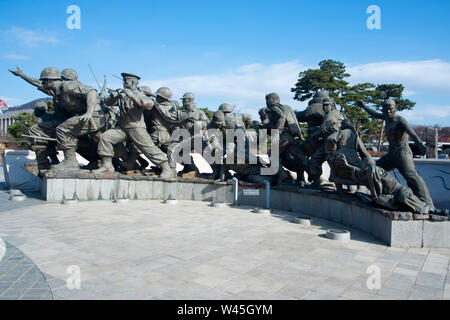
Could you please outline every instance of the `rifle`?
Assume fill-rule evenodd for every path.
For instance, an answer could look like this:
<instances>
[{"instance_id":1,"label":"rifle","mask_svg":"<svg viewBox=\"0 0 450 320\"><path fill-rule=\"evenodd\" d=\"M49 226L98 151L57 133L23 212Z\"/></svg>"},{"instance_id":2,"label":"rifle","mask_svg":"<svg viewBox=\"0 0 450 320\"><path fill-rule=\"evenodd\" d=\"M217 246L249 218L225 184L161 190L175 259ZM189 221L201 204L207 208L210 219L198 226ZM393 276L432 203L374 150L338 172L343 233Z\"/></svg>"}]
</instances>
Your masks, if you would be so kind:
<instances>
[{"instance_id":1,"label":"rifle","mask_svg":"<svg viewBox=\"0 0 450 320\"><path fill-rule=\"evenodd\" d=\"M34 140L34 142L32 143L36 144L36 140L40 140L56 142L58 140L54 138L43 137L30 135L28 135L22 134L21 136L26 138L30 138Z\"/></svg>"}]
</instances>

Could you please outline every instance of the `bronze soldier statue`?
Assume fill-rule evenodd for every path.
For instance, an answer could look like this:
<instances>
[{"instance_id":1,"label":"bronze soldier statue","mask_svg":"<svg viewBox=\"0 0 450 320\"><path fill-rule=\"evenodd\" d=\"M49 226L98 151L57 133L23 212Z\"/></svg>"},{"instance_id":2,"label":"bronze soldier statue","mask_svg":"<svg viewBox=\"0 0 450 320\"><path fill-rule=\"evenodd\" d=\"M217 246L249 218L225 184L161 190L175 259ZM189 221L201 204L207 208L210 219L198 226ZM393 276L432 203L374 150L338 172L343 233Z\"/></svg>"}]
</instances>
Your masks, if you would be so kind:
<instances>
[{"instance_id":1,"label":"bronze soldier statue","mask_svg":"<svg viewBox=\"0 0 450 320\"><path fill-rule=\"evenodd\" d=\"M93 88L84 84L77 80L71 80L67 81L63 81L60 86L60 103L66 114L68 114L68 118L56 128L56 135L59 149L63 150L65 158L61 163L53 167L52 170L79 170L79 164L76 158L76 151L79 145L79 139L84 136L90 135L94 135L105 128L106 124L106 119L105 114L100 104L100 98L97 91Z\"/></svg>"},{"instance_id":2,"label":"bronze soldier statue","mask_svg":"<svg viewBox=\"0 0 450 320\"><path fill-rule=\"evenodd\" d=\"M50 145L55 144L50 140L56 138L56 127L67 119L68 115L62 107L60 96L60 87L62 83L61 75L58 69L54 67L48 67L43 69L38 80L24 74L20 67L15 70L8 70L13 74L23 79L41 91L53 98L54 112L50 115L46 115L42 122L41 122L29 128L29 135L43 138L45 139L37 139L32 149L36 154L36 162L39 170L48 169L50 168L50 163L48 160L48 150L54 149L54 147ZM56 164L59 163L55 160L52 164Z\"/></svg>"},{"instance_id":3,"label":"bronze soldier statue","mask_svg":"<svg viewBox=\"0 0 450 320\"><path fill-rule=\"evenodd\" d=\"M44 100L39 100L34 107L34 115L37 119L35 124L29 128L29 135L37 137L51 138L55 136L55 129L58 123L55 124L55 119L52 113L48 113L48 103ZM34 139L35 141L31 148L36 154L36 163L39 170L50 168L50 164L54 165L59 163L58 154L56 147L56 141ZM44 137L43 132L48 132ZM44 145L41 141L45 141ZM47 159L50 158L51 162Z\"/></svg>"},{"instance_id":4,"label":"bronze soldier statue","mask_svg":"<svg viewBox=\"0 0 450 320\"><path fill-rule=\"evenodd\" d=\"M162 169L161 178L171 178L175 176L175 172L169 166L167 157L153 142L146 130L143 113L143 110L151 110L154 105L154 101L137 89L138 81L140 77L127 73L122 73L124 84L124 90L111 91L109 96L104 99L104 103L109 106L118 105L120 109L120 121L121 127L108 130L101 135L98 147L98 153L102 160L102 167L94 171L94 173L109 173L114 172L114 167L111 160L114 156L114 145L130 139L143 154L151 161Z\"/></svg>"},{"instance_id":5,"label":"bronze soldier statue","mask_svg":"<svg viewBox=\"0 0 450 320\"><path fill-rule=\"evenodd\" d=\"M386 99L382 106L382 113L373 110L365 105L363 101L358 101L357 105L361 107L369 113L373 117L385 121L386 129L386 136L389 143L389 151L377 161L377 165L387 171L398 169L407 182L407 184L412 190L416 196L428 205L434 210L434 205L424 180L420 177L415 169L412 152L409 146L408 139L409 135L413 140L423 156L427 149L415 132L404 118L396 114L396 106L394 100Z\"/></svg>"},{"instance_id":6,"label":"bronze soldier statue","mask_svg":"<svg viewBox=\"0 0 450 320\"><path fill-rule=\"evenodd\" d=\"M279 142L279 153L280 157L279 162L279 171L283 170L282 166L290 167L286 162L290 155L294 159L297 173L297 182L304 186L304 177L303 172L308 166L308 160L303 152L301 144L303 140L300 127L295 114L289 106L280 104L280 96L276 93L271 93L265 96L266 102L267 110L261 112L267 115L267 119L261 124L261 127L267 129L276 129L280 131Z\"/></svg>"},{"instance_id":7,"label":"bronze soldier statue","mask_svg":"<svg viewBox=\"0 0 450 320\"><path fill-rule=\"evenodd\" d=\"M163 152L167 154L169 146L171 142L171 135L173 130L175 126L171 123L166 120L156 108L152 108L152 109L144 111L144 117L146 126L151 138L155 145L159 147ZM172 96L172 92L169 88L165 87L161 87L155 92L156 98L155 104L158 105L160 110L172 110L177 108L178 104L171 101Z\"/></svg>"},{"instance_id":8,"label":"bronze soldier statue","mask_svg":"<svg viewBox=\"0 0 450 320\"><path fill-rule=\"evenodd\" d=\"M309 160L309 174L312 181L312 187L319 188L321 187L322 164L327 160L328 154L325 149L325 142L329 135L339 130L342 120L344 120L344 116L339 111L335 109L333 101L329 98L325 98L322 102L323 108L325 115L320 126L316 128L314 132L309 137L312 141L316 141L317 147L315 151Z\"/></svg>"},{"instance_id":9,"label":"bronze soldier statue","mask_svg":"<svg viewBox=\"0 0 450 320\"><path fill-rule=\"evenodd\" d=\"M187 130L189 134L189 138L181 141L173 139L168 147L167 154L171 167L175 169L176 165L175 154L179 154L181 150L187 150L192 151L195 147L195 138L200 139L200 141L197 152L201 154L202 152L202 145L201 141L203 133L207 125L204 114L197 106L194 102L194 97L193 93L188 92L183 95L182 100L183 105L180 109L172 108L165 108L158 104L154 107L157 109L164 120L183 129ZM186 167L182 170L185 172L192 171L195 169L192 165L192 159L186 163L182 164Z\"/></svg>"},{"instance_id":10,"label":"bronze soldier statue","mask_svg":"<svg viewBox=\"0 0 450 320\"><path fill-rule=\"evenodd\" d=\"M249 129L251 127L252 123L252 119L250 115L246 114L236 113L232 113L232 108L230 104L228 103L224 103L220 105L218 110L222 111L224 113L225 117L232 117L236 124L240 127L245 129Z\"/></svg>"}]
</instances>

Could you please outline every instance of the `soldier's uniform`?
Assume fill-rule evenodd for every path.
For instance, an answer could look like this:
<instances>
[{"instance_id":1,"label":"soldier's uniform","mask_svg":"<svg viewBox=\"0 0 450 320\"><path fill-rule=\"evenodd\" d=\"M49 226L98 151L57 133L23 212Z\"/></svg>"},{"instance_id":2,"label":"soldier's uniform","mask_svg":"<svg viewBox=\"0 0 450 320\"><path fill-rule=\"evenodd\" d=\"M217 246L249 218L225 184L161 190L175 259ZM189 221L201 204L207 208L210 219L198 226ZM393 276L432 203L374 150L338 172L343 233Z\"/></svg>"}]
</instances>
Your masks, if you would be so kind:
<instances>
[{"instance_id":1,"label":"soldier's uniform","mask_svg":"<svg viewBox=\"0 0 450 320\"><path fill-rule=\"evenodd\" d=\"M191 138L180 141L171 140L170 144L167 149L167 154L171 167L175 168L176 164L175 159L175 155L186 147L190 150L194 149L194 144L195 138L202 139L203 131L206 129L204 120L202 114L194 103L190 106L191 110L185 108L181 109L169 108L165 108L160 105L156 105L155 107L166 121L178 126L180 128L188 130ZM198 150L201 154L201 150Z\"/></svg>"},{"instance_id":2,"label":"soldier's uniform","mask_svg":"<svg viewBox=\"0 0 450 320\"><path fill-rule=\"evenodd\" d=\"M145 110L145 121L147 128L147 130L151 137L154 144L158 146L164 153L167 153L169 146L171 142L171 134L175 126L165 119L157 110L153 108L152 110ZM159 102L158 104L161 110L165 110L168 112L172 112L176 109L173 104L170 103L170 101Z\"/></svg>"},{"instance_id":3,"label":"soldier's uniform","mask_svg":"<svg viewBox=\"0 0 450 320\"><path fill-rule=\"evenodd\" d=\"M263 127L267 129L278 129L280 133L279 140L279 155L280 157L279 170L282 171L282 166L291 167L292 163L287 164L288 155L292 157L295 162L295 166L299 182L303 182L303 173L308 164L308 160L304 154L301 144L302 140L301 134L301 130L294 112L289 106L278 103L269 107L267 110L268 121L264 121Z\"/></svg>"},{"instance_id":4,"label":"soldier's uniform","mask_svg":"<svg viewBox=\"0 0 450 320\"><path fill-rule=\"evenodd\" d=\"M60 121L57 121L53 114L47 113L47 103L42 100L35 104L34 114L37 117L36 124L30 127L28 133L33 136L47 138L55 138L55 130ZM31 149L36 153L37 164L39 169L47 169L51 166L48 160L49 156L53 165L59 163L57 156L58 152L56 150L56 142L47 140L36 139Z\"/></svg>"},{"instance_id":5,"label":"soldier's uniform","mask_svg":"<svg viewBox=\"0 0 450 320\"><path fill-rule=\"evenodd\" d=\"M326 115L321 126L314 132L313 136L318 138L318 146L316 150L310 159L309 166L309 174L313 182L314 186L320 186L320 178L322 174L322 165L327 159L329 155L326 151L325 146L325 142L329 135L339 130L341 123L344 119L344 117L338 110L332 110L326 114Z\"/></svg>"},{"instance_id":6,"label":"soldier's uniform","mask_svg":"<svg viewBox=\"0 0 450 320\"><path fill-rule=\"evenodd\" d=\"M144 120L143 107L137 104L128 96L122 92L114 91L105 101L105 105L118 105L120 109L120 121L121 127L108 130L101 135L98 147L98 153L102 158L112 158L114 155L114 145L122 142L128 139L132 141L135 146L151 161L158 166L162 167L167 164L168 160L166 155L155 145L146 130L146 126ZM151 99L137 89L132 91L132 94L140 98L146 105ZM123 74L124 78L132 75L127 74Z\"/></svg>"},{"instance_id":7,"label":"soldier's uniform","mask_svg":"<svg viewBox=\"0 0 450 320\"><path fill-rule=\"evenodd\" d=\"M92 87L83 84L77 80L64 82L61 86L61 103L63 106L66 113L70 115L70 117L57 127L56 131L59 148L63 150L76 149L78 145L78 137L99 131L105 127L106 123L105 113L101 107L97 91ZM85 114L88 108L86 99L88 94L93 91L96 93L97 99L95 107L92 116L92 121L86 122L80 121L79 117Z\"/></svg>"}]
</instances>

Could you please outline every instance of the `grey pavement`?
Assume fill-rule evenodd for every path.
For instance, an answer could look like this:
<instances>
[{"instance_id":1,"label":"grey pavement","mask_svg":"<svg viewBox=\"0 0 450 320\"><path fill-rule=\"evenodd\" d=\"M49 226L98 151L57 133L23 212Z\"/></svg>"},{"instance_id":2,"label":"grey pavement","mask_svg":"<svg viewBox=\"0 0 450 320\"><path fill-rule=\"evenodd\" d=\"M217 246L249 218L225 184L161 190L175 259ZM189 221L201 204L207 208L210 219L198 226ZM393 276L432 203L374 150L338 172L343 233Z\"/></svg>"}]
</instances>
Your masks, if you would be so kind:
<instances>
[{"instance_id":1,"label":"grey pavement","mask_svg":"<svg viewBox=\"0 0 450 320\"><path fill-rule=\"evenodd\" d=\"M116 204L109 201L79 202L71 206L42 202L0 212L0 236L23 251L45 275L55 299L450 299L450 281L448 277L450 249L406 249L390 248L361 232L352 230L352 240L347 243L330 240L324 236L327 229L342 227L324 220L314 219L311 227L292 223L289 214L281 212L276 215L255 214L248 208L211 208L206 202L181 201L176 205L163 204L159 201L131 201L127 204ZM374 264L380 268L380 289L368 289L367 282L369 275L366 268ZM81 289L68 289L66 283L71 274L70 266L80 267Z\"/></svg>"}]
</instances>

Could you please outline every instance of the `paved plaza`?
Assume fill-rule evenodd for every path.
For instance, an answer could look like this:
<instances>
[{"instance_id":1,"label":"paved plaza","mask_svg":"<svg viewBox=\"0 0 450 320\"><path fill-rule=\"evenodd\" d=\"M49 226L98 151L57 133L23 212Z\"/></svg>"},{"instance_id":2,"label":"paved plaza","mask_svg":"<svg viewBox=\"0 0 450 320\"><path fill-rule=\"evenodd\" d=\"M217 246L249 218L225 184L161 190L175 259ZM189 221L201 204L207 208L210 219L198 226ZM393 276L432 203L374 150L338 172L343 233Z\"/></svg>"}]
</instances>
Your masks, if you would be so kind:
<instances>
[{"instance_id":1,"label":"paved plaza","mask_svg":"<svg viewBox=\"0 0 450 320\"><path fill-rule=\"evenodd\" d=\"M312 227L292 223L292 216L285 212L277 211L271 214L256 214L248 207L235 208L231 207L211 208L207 202L181 201L173 206L157 201L131 201L126 204L116 204L109 201L81 202L71 205L43 202L32 195L23 202L10 202L7 189L0 190L0 236L7 244L7 255L0 264L0 299L31 299L34 292L36 299L352 299L450 299L450 286L449 267L450 249L406 249L390 248L364 233L352 229L352 241L345 243L325 238L326 229L342 227L337 224L314 218ZM366 272L372 264L380 268L380 289L368 289L367 280L372 274ZM81 289L68 289L66 280L73 276L74 266L80 270ZM24 278L32 271L33 280ZM1 267L5 262L9 268Z\"/></svg>"}]
</instances>

